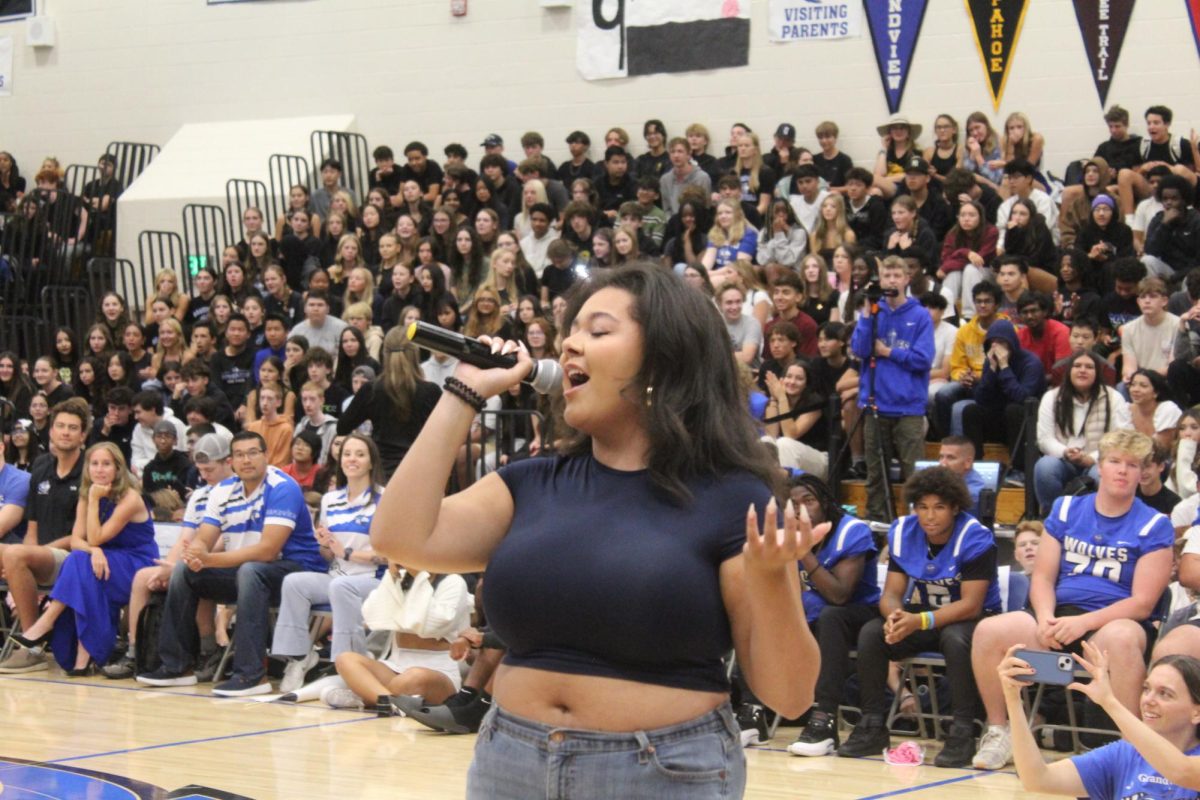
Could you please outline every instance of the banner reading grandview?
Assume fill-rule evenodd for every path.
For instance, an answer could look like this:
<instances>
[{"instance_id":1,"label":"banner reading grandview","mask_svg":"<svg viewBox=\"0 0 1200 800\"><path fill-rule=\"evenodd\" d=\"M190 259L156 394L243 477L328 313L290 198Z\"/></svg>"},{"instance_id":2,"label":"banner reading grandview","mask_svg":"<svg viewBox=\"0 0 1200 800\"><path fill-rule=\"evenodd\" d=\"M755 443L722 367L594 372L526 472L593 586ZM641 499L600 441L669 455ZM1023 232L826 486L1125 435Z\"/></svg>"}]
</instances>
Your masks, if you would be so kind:
<instances>
[{"instance_id":1,"label":"banner reading grandview","mask_svg":"<svg viewBox=\"0 0 1200 800\"><path fill-rule=\"evenodd\" d=\"M578 25L577 48L577 69L588 80L744 66L748 63L750 28L749 12L750 0L579 0L575 9Z\"/></svg>"},{"instance_id":2,"label":"banner reading grandview","mask_svg":"<svg viewBox=\"0 0 1200 800\"><path fill-rule=\"evenodd\" d=\"M837 39L861 36L862 6L860 0L771 0L768 13L769 37L772 42L788 42Z\"/></svg>"}]
</instances>

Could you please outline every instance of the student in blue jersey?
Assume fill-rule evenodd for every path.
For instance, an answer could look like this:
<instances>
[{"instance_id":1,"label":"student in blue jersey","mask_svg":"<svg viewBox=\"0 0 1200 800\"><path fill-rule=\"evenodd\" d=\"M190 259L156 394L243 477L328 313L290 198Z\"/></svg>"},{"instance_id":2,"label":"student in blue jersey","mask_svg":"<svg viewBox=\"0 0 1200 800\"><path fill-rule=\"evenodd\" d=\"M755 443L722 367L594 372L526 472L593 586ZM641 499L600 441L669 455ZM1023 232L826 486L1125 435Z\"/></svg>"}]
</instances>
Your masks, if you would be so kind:
<instances>
[{"instance_id":1,"label":"student in blue jersey","mask_svg":"<svg viewBox=\"0 0 1200 800\"><path fill-rule=\"evenodd\" d=\"M811 474L804 474L792 479L790 493L795 512L805 507L813 524L829 521L832 527L830 534L799 563L805 587L802 600L807 620L817 639L821 654L821 666L817 681L814 706L804 730L787 751L796 756L820 756L832 754L838 745L836 716L846 677L851 672L850 655L862 626L876 617L880 591L875 565L878 552L872 531L866 523L843 511L826 483Z\"/></svg>"},{"instance_id":2,"label":"student in blue jersey","mask_svg":"<svg viewBox=\"0 0 1200 800\"><path fill-rule=\"evenodd\" d=\"M343 442L336 475L337 488L323 495L315 535L322 556L329 564L329 572L297 572L285 577L271 649L272 655L288 659L278 691L287 694L301 687L308 670L318 662L317 652L312 648L308 629L311 606L338 600L333 606L333 638L331 657L350 651L366 653L362 626L362 602L377 584L386 560L378 557L370 545L369 531L383 487L382 469L379 452L373 441L359 434L350 434ZM348 584L335 592L333 584Z\"/></svg>"},{"instance_id":3,"label":"student in blue jersey","mask_svg":"<svg viewBox=\"0 0 1200 800\"><path fill-rule=\"evenodd\" d=\"M947 468L938 466L919 471L905 483L905 499L915 512L894 521L888 535L889 558L888 574L879 604L879 615L862 627L858 639L858 671L863 717L838 752L839 756L857 757L876 756L891 743L885 721L887 706L885 693L889 662L922 652L937 651L945 657L953 720L944 747L933 762L940 767L965 767L975 750L974 721L978 698L971 672L971 638L979 619L1002 610L997 577L997 551L993 533L965 511L972 503L963 479Z\"/></svg>"},{"instance_id":4,"label":"student in blue jersey","mask_svg":"<svg viewBox=\"0 0 1200 800\"><path fill-rule=\"evenodd\" d=\"M1084 638L1110 653L1115 677L1114 691L1126 708L1135 709L1145 673L1146 646L1155 638L1151 617L1169 581L1173 558L1174 530L1168 518L1145 505L1136 495L1142 472L1147 468L1153 445L1148 436L1126 428L1104 434L1099 444L1099 482L1096 494L1058 497L1048 514L1030 582L1029 607L980 624L972 653L974 672L987 713L987 729L972 763L980 769L1002 769L1013 756L1002 687L996 668L1012 645L1023 641L1035 649L1077 651Z\"/></svg>"},{"instance_id":5,"label":"student in blue jersey","mask_svg":"<svg viewBox=\"0 0 1200 800\"><path fill-rule=\"evenodd\" d=\"M159 639L160 668L137 676L138 682L153 686L193 685L198 681L191 669L196 632L195 617L197 602L202 597L237 605L238 619L234 634L233 676L212 689L217 696L246 696L272 692L264 664L269 633L268 612L278 603L283 579L290 573L305 570L320 572L328 570L313 533L312 521L299 485L280 470L267 464L266 442L258 433L243 431L232 437L231 454L234 476L220 483L210 495L204 520L171 576ZM219 535L223 540L224 552L211 552Z\"/></svg>"},{"instance_id":6,"label":"student in blue jersey","mask_svg":"<svg viewBox=\"0 0 1200 800\"><path fill-rule=\"evenodd\" d=\"M142 567L149 566L158 555L149 507L116 444L101 441L84 454L85 467L80 485L74 527L71 534L71 551L64 562L50 594L50 602L36 622L11 638L25 650L50 642L56 661L71 678L93 674L97 664L106 663L116 641L119 611L128 601L133 575Z\"/></svg>"},{"instance_id":7,"label":"student in blue jersey","mask_svg":"<svg viewBox=\"0 0 1200 800\"><path fill-rule=\"evenodd\" d=\"M1084 658L1075 657L1093 678L1089 684L1073 683L1069 688L1084 694L1109 713L1125 738L1076 757L1046 764L1026 720L1021 690L1028 685L1017 678L1034 673L1028 664L1014 655L1025 644L1011 646L998 669L1009 714L1013 721L1013 749L1018 777L1027 791L1106 800L1195 800L1200 789L1200 660L1184 655L1167 656L1153 663L1141 690L1139 705L1140 718L1117 698L1110 684L1109 653L1084 641Z\"/></svg>"}]
</instances>

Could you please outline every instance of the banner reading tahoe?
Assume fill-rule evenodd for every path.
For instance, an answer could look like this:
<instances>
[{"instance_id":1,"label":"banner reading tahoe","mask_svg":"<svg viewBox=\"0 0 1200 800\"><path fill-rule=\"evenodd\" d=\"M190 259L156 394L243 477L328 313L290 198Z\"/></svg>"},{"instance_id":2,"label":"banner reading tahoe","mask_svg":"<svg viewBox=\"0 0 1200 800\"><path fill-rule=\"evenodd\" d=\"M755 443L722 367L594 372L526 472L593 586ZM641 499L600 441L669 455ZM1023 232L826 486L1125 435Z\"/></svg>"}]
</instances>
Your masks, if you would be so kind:
<instances>
[{"instance_id":1,"label":"banner reading tahoe","mask_svg":"<svg viewBox=\"0 0 1200 800\"><path fill-rule=\"evenodd\" d=\"M769 37L771 41L782 42L840 39L861 36L862 7L858 0L771 0L768 15Z\"/></svg>"}]
</instances>

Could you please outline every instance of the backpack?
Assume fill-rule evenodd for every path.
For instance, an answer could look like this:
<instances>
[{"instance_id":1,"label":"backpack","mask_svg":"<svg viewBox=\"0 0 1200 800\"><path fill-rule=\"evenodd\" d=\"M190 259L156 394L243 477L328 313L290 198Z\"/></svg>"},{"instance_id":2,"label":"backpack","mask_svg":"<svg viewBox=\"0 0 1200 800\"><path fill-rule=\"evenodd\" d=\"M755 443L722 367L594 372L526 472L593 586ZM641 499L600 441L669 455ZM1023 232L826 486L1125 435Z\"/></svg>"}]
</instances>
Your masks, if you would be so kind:
<instances>
[{"instance_id":1,"label":"backpack","mask_svg":"<svg viewBox=\"0 0 1200 800\"><path fill-rule=\"evenodd\" d=\"M135 660L137 675L152 672L162 664L159 655L159 635L165 606L166 592L161 592L151 593L148 601L135 623L136 636L135 649Z\"/></svg>"}]
</instances>

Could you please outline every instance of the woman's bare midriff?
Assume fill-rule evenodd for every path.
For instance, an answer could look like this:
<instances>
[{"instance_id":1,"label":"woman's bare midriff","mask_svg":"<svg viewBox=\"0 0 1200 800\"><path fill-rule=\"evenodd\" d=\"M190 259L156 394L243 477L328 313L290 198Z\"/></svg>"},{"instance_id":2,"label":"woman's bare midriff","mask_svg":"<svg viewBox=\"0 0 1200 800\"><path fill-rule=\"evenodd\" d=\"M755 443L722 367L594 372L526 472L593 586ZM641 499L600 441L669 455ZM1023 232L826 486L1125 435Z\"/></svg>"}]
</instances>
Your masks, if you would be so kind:
<instances>
[{"instance_id":1,"label":"woman's bare midriff","mask_svg":"<svg viewBox=\"0 0 1200 800\"><path fill-rule=\"evenodd\" d=\"M420 637L414 634L404 633L397 633L395 641L396 646L404 649L438 651L450 650L450 643L443 640L436 640Z\"/></svg>"},{"instance_id":2,"label":"woman's bare midriff","mask_svg":"<svg viewBox=\"0 0 1200 800\"><path fill-rule=\"evenodd\" d=\"M726 693L689 690L611 678L567 674L523 667L502 666L497 671L494 688L494 699L506 712L557 728L626 732L671 726L700 716L718 707L729 699Z\"/></svg>"}]
</instances>

